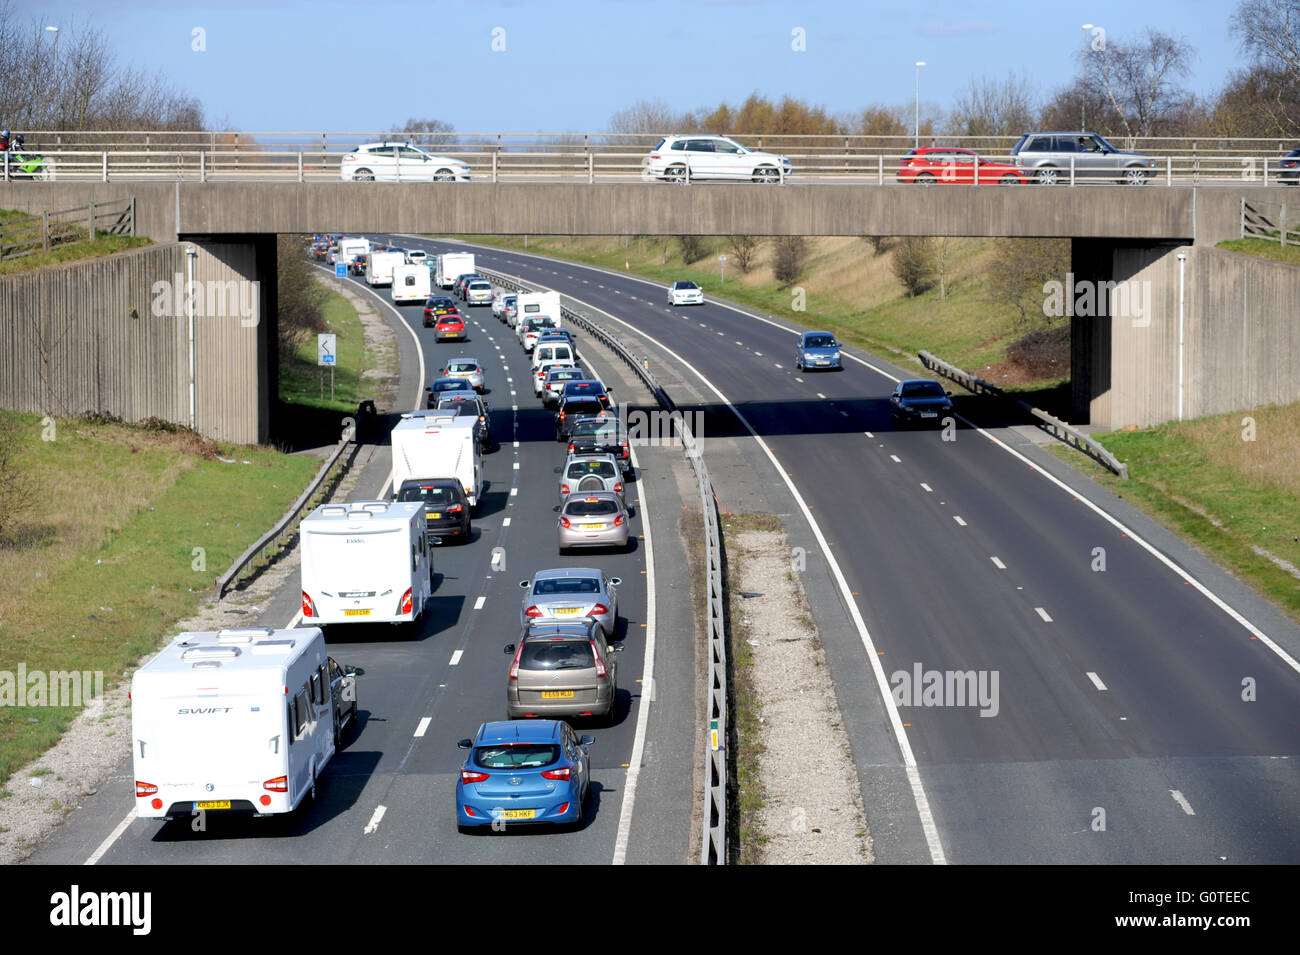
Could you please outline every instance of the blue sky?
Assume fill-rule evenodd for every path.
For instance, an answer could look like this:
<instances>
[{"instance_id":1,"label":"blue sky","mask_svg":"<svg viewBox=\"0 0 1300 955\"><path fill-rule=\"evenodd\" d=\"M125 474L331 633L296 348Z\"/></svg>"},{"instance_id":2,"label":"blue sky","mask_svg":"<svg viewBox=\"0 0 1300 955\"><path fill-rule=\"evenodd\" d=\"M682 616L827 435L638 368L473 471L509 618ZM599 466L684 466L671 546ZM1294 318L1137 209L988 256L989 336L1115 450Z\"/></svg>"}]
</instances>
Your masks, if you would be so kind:
<instances>
[{"instance_id":1,"label":"blue sky","mask_svg":"<svg viewBox=\"0 0 1300 955\"><path fill-rule=\"evenodd\" d=\"M922 103L947 110L973 77L1023 75L1047 96L1077 73L1084 23L1098 24L1113 38L1136 37L1149 27L1183 37L1197 50L1188 84L1198 95L1212 94L1242 58L1227 25L1236 0L1088 0L1082 3L933 2L920 9L908 3L807 2L801 7L778 0L543 2L539 0L435 0L431 2L226 0L212 4L132 0L102 3L18 0L13 11L54 25L87 24L106 32L123 63L163 72L180 88L202 100L209 123L247 130L381 130L414 117L443 119L462 132L602 131L612 113L640 99L663 99L679 109L740 102L752 91L775 97L787 93L839 113L871 104L912 104L915 60L928 62L921 72ZM804 30L806 51L792 50L795 28ZM206 51L192 50L194 29L202 29Z\"/></svg>"}]
</instances>

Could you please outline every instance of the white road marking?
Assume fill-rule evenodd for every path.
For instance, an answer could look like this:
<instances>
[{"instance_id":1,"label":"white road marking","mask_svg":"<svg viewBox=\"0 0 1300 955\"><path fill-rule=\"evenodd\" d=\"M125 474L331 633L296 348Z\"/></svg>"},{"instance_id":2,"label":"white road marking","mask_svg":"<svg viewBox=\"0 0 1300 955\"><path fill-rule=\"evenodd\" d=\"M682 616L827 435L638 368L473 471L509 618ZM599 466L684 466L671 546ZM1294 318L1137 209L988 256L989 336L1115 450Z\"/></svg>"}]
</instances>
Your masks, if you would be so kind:
<instances>
[{"instance_id":1,"label":"white road marking","mask_svg":"<svg viewBox=\"0 0 1300 955\"><path fill-rule=\"evenodd\" d=\"M822 393L817 393L817 397L824 400L826 399L826 395Z\"/></svg>"},{"instance_id":2,"label":"white road marking","mask_svg":"<svg viewBox=\"0 0 1300 955\"><path fill-rule=\"evenodd\" d=\"M762 357L762 353L758 351L755 351L754 354L758 357Z\"/></svg>"},{"instance_id":3,"label":"white road marking","mask_svg":"<svg viewBox=\"0 0 1300 955\"><path fill-rule=\"evenodd\" d=\"M520 445L519 441L514 441L513 443L513 447L517 449Z\"/></svg>"},{"instance_id":4,"label":"white road marking","mask_svg":"<svg viewBox=\"0 0 1300 955\"><path fill-rule=\"evenodd\" d=\"M774 363L776 368L781 369L784 367L782 365L778 363Z\"/></svg>"},{"instance_id":5,"label":"white road marking","mask_svg":"<svg viewBox=\"0 0 1300 955\"><path fill-rule=\"evenodd\" d=\"M998 569L1002 570L1006 569L1005 565L997 556L993 556L990 558L993 563Z\"/></svg>"},{"instance_id":6,"label":"white road marking","mask_svg":"<svg viewBox=\"0 0 1300 955\"><path fill-rule=\"evenodd\" d=\"M1035 607L1034 609L1045 622L1053 622L1052 619L1045 609L1041 607Z\"/></svg>"},{"instance_id":7,"label":"white road marking","mask_svg":"<svg viewBox=\"0 0 1300 955\"><path fill-rule=\"evenodd\" d=\"M895 454L890 454L890 458L896 463L901 463L901 459Z\"/></svg>"},{"instance_id":8,"label":"white road marking","mask_svg":"<svg viewBox=\"0 0 1300 955\"><path fill-rule=\"evenodd\" d=\"M954 515L953 517L956 523L957 523L961 526L967 526L967 524L961 516Z\"/></svg>"},{"instance_id":9,"label":"white road marking","mask_svg":"<svg viewBox=\"0 0 1300 955\"><path fill-rule=\"evenodd\" d=\"M932 493L932 489L926 482L921 482L920 486L928 493Z\"/></svg>"},{"instance_id":10,"label":"white road marking","mask_svg":"<svg viewBox=\"0 0 1300 955\"><path fill-rule=\"evenodd\" d=\"M840 415L845 417L849 417L849 414L846 412L841 410L839 413Z\"/></svg>"},{"instance_id":11,"label":"white road marking","mask_svg":"<svg viewBox=\"0 0 1300 955\"><path fill-rule=\"evenodd\" d=\"M864 435L870 438L874 438L874 434L868 431L867 430L864 434Z\"/></svg>"},{"instance_id":12,"label":"white road marking","mask_svg":"<svg viewBox=\"0 0 1300 955\"><path fill-rule=\"evenodd\" d=\"M735 345L736 344L743 347L743 342L739 341L735 341Z\"/></svg>"},{"instance_id":13,"label":"white road marking","mask_svg":"<svg viewBox=\"0 0 1300 955\"><path fill-rule=\"evenodd\" d=\"M795 376L797 382L803 383L804 379L798 376Z\"/></svg>"},{"instance_id":14,"label":"white road marking","mask_svg":"<svg viewBox=\"0 0 1300 955\"><path fill-rule=\"evenodd\" d=\"M473 609L477 611L481 609L485 605L486 595L480 595L476 600L475 604Z\"/></svg>"},{"instance_id":15,"label":"white road marking","mask_svg":"<svg viewBox=\"0 0 1300 955\"><path fill-rule=\"evenodd\" d=\"M503 519L503 527L510 526L511 518L507 517Z\"/></svg>"},{"instance_id":16,"label":"white road marking","mask_svg":"<svg viewBox=\"0 0 1300 955\"><path fill-rule=\"evenodd\" d=\"M517 496L518 491L518 487L512 487L510 493L510 497Z\"/></svg>"},{"instance_id":17,"label":"white road marking","mask_svg":"<svg viewBox=\"0 0 1300 955\"><path fill-rule=\"evenodd\" d=\"M521 464L517 461L513 463L513 469L515 470L519 470Z\"/></svg>"},{"instance_id":18,"label":"white road marking","mask_svg":"<svg viewBox=\"0 0 1300 955\"><path fill-rule=\"evenodd\" d=\"M1179 790L1169 790L1170 794L1175 801L1183 810L1188 815L1195 815L1194 811L1187 800Z\"/></svg>"},{"instance_id":19,"label":"white road marking","mask_svg":"<svg viewBox=\"0 0 1300 955\"><path fill-rule=\"evenodd\" d=\"M426 734L427 730L431 723L431 717L426 716L420 720L414 733L414 738L422 738Z\"/></svg>"},{"instance_id":20,"label":"white road marking","mask_svg":"<svg viewBox=\"0 0 1300 955\"><path fill-rule=\"evenodd\" d=\"M458 665L464 651L457 649L452 655L450 659L449 665L454 666Z\"/></svg>"},{"instance_id":21,"label":"white road marking","mask_svg":"<svg viewBox=\"0 0 1300 955\"><path fill-rule=\"evenodd\" d=\"M89 866L96 865L112 845L123 833L135 817L135 811L133 807L113 830L100 844L87 860L83 864Z\"/></svg>"},{"instance_id":22,"label":"white road marking","mask_svg":"<svg viewBox=\"0 0 1300 955\"><path fill-rule=\"evenodd\" d=\"M364 834L368 835L374 833L379 826L386 812L386 807L381 805L376 807L374 813L364 829Z\"/></svg>"},{"instance_id":23,"label":"white road marking","mask_svg":"<svg viewBox=\"0 0 1300 955\"><path fill-rule=\"evenodd\" d=\"M1096 673L1089 671L1086 675L1099 691L1105 691L1108 689Z\"/></svg>"}]
</instances>

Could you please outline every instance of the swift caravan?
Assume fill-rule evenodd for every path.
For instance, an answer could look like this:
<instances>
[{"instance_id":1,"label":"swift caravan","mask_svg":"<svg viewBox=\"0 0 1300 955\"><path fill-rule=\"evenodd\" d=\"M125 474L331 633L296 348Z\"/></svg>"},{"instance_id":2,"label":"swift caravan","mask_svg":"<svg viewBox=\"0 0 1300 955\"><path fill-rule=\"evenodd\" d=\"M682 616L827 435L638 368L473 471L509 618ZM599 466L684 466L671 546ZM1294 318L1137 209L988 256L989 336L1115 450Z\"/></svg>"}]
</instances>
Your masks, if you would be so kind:
<instances>
[{"instance_id":1,"label":"swift caravan","mask_svg":"<svg viewBox=\"0 0 1300 955\"><path fill-rule=\"evenodd\" d=\"M300 525L302 617L307 624L380 623L409 624L418 620L432 591L433 569L432 553L427 543L425 509L416 502L359 501L318 506Z\"/></svg>"},{"instance_id":2,"label":"swift caravan","mask_svg":"<svg viewBox=\"0 0 1300 955\"><path fill-rule=\"evenodd\" d=\"M247 811L260 816L292 812L307 795L315 796L317 781L336 751L340 701L355 700L355 675L345 674L328 657L324 637L318 626L293 629L254 628L182 633L133 675L131 687L132 743L136 815L140 818L179 819L210 812Z\"/></svg>"},{"instance_id":3,"label":"swift caravan","mask_svg":"<svg viewBox=\"0 0 1300 955\"><path fill-rule=\"evenodd\" d=\"M392 270L391 298L394 304L423 303L431 296L431 280L429 268L424 264L396 265Z\"/></svg>"},{"instance_id":4,"label":"swift caravan","mask_svg":"<svg viewBox=\"0 0 1300 955\"><path fill-rule=\"evenodd\" d=\"M450 288L460 275L475 273L475 257L473 253L445 253L437 257L434 280L437 285L445 289Z\"/></svg>"},{"instance_id":5,"label":"swift caravan","mask_svg":"<svg viewBox=\"0 0 1300 955\"><path fill-rule=\"evenodd\" d=\"M476 510L483 493L484 479L480 444L475 437L476 416L448 414L444 412L429 411L404 414L391 433L392 457L392 488L395 495L410 481L443 478L455 478L460 482L472 511Z\"/></svg>"},{"instance_id":6,"label":"swift caravan","mask_svg":"<svg viewBox=\"0 0 1300 955\"><path fill-rule=\"evenodd\" d=\"M388 285L392 283L394 268L406 264L405 253L400 251L379 251L370 253L367 259L367 266L365 276L367 283L372 287L379 285Z\"/></svg>"}]
</instances>

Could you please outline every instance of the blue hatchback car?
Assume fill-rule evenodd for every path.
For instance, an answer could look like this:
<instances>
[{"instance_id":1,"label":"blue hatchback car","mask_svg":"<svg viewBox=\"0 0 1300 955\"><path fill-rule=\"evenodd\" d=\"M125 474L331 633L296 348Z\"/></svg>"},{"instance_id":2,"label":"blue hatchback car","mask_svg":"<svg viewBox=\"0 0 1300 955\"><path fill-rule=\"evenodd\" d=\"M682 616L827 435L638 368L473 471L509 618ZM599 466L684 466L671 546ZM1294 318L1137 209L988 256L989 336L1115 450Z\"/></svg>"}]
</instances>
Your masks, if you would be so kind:
<instances>
[{"instance_id":1,"label":"blue hatchback car","mask_svg":"<svg viewBox=\"0 0 1300 955\"><path fill-rule=\"evenodd\" d=\"M590 760L586 748L596 741L589 735L578 737L567 723L548 719L482 723L475 738L459 740L459 747L470 750L456 786L457 826L461 832L488 825L500 829L519 824L581 824L590 785Z\"/></svg>"},{"instance_id":2,"label":"blue hatchback car","mask_svg":"<svg viewBox=\"0 0 1300 955\"><path fill-rule=\"evenodd\" d=\"M842 370L842 364L839 344L831 333L823 331L814 331L801 334L794 365L797 370L806 372L815 369L827 370L831 369Z\"/></svg>"}]
</instances>

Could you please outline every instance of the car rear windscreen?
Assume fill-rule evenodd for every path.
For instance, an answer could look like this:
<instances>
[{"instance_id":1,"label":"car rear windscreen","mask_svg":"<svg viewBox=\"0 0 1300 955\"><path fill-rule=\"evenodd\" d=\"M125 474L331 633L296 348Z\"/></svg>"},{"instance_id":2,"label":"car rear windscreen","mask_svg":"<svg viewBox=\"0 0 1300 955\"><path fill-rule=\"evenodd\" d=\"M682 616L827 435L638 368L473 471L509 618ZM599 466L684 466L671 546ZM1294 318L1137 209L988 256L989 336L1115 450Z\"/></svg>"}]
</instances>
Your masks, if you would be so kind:
<instances>
[{"instance_id":1,"label":"car rear windscreen","mask_svg":"<svg viewBox=\"0 0 1300 955\"><path fill-rule=\"evenodd\" d=\"M475 748L473 758L475 763L481 767L489 769L516 769L537 768L552 764L558 760L560 751L558 746L553 744L511 744L495 746L480 746Z\"/></svg>"},{"instance_id":2,"label":"car rear windscreen","mask_svg":"<svg viewBox=\"0 0 1300 955\"><path fill-rule=\"evenodd\" d=\"M594 665L594 658L590 643L586 641L556 640L543 639L526 641L519 659L520 669L553 671L583 669L591 669Z\"/></svg>"},{"instance_id":3,"label":"car rear windscreen","mask_svg":"<svg viewBox=\"0 0 1300 955\"><path fill-rule=\"evenodd\" d=\"M566 516L578 517L608 515L618 513L617 503L611 499L577 500L570 498L564 512Z\"/></svg>"},{"instance_id":4,"label":"car rear windscreen","mask_svg":"<svg viewBox=\"0 0 1300 955\"><path fill-rule=\"evenodd\" d=\"M454 490L445 486L431 485L427 486L408 486L401 489L398 496L398 501L405 502L424 502L431 505L444 506L449 506L457 502L457 496Z\"/></svg>"},{"instance_id":5,"label":"car rear windscreen","mask_svg":"<svg viewBox=\"0 0 1300 955\"><path fill-rule=\"evenodd\" d=\"M578 478L593 474L603 478L615 477L616 468L608 461L599 460L597 461L581 461L570 464L565 476L571 479Z\"/></svg>"},{"instance_id":6,"label":"car rear windscreen","mask_svg":"<svg viewBox=\"0 0 1300 955\"><path fill-rule=\"evenodd\" d=\"M570 400L565 404L564 409L566 415L593 415L598 413L603 410L603 406L598 399L590 399L584 398L579 400Z\"/></svg>"},{"instance_id":7,"label":"car rear windscreen","mask_svg":"<svg viewBox=\"0 0 1300 955\"><path fill-rule=\"evenodd\" d=\"M595 594L599 592L599 581L592 578L547 578L536 582L533 593L539 595Z\"/></svg>"}]
</instances>

